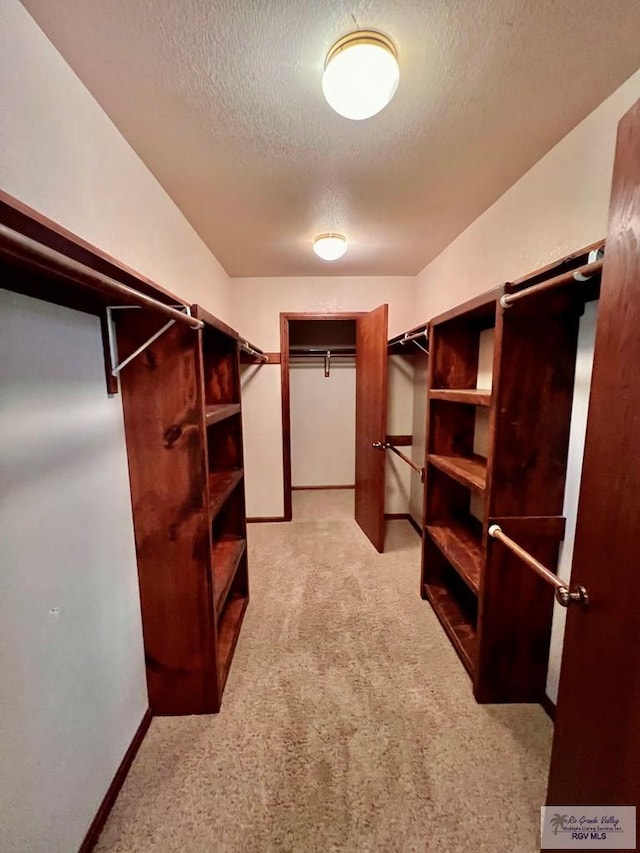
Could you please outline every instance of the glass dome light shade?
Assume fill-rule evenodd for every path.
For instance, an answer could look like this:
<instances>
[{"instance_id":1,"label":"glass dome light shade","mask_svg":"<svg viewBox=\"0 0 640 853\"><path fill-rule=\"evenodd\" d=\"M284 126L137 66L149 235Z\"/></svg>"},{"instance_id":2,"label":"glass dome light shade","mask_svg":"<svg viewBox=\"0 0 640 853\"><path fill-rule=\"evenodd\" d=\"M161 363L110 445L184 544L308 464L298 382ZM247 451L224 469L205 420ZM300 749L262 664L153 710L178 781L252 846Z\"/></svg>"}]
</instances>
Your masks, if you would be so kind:
<instances>
[{"instance_id":1,"label":"glass dome light shade","mask_svg":"<svg viewBox=\"0 0 640 853\"><path fill-rule=\"evenodd\" d=\"M317 256L326 261L331 261L336 260L343 256L347 250L347 242L344 235L332 233L328 233L317 236L314 240L313 249Z\"/></svg>"},{"instance_id":2,"label":"glass dome light shade","mask_svg":"<svg viewBox=\"0 0 640 853\"><path fill-rule=\"evenodd\" d=\"M328 54L322 81L322 88L326 100L335 111L344 117L356 120L366 119L380 112L393 98L399 84L399 67L393 43L382 34L360 31L344 37L334 44Z\"/></svg>"}]
</instances>

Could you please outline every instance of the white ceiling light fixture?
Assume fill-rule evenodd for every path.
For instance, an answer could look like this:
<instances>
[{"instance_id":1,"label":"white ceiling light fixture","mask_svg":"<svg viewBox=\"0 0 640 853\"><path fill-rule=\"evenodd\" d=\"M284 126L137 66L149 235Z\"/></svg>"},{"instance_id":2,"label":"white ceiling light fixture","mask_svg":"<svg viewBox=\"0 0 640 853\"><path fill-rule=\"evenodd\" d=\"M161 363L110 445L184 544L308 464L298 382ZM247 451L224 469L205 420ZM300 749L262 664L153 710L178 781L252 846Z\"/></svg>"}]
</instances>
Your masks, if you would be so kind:
<instances>
[{"instance_id":1,"label":"white ceiling light fixture","mask_svg":"<svg viewBox=\"0 0 640 853\"><path fill-rule=\"evenodd\" d=\"M399 80L399 68L395 46L388 37L374 31L361 30L346 35L334 44L327 55L322 82L323 93L330 106L342 116L355 120L366 119L380 112L391 100L396 92Z\"/></svg>"},{"instance_id":2,"label":"white ceiling light fixture","mask_svg":"<svg viewBox=\"0 0 640 853\"><path fill-rule=\"evenodd\" d=\"M333 261L342 257L347 250L347 243L345 235L329 232L315 237L313 245L313 249L317 256L326 261Z\"/></svg>"}]
</instances>

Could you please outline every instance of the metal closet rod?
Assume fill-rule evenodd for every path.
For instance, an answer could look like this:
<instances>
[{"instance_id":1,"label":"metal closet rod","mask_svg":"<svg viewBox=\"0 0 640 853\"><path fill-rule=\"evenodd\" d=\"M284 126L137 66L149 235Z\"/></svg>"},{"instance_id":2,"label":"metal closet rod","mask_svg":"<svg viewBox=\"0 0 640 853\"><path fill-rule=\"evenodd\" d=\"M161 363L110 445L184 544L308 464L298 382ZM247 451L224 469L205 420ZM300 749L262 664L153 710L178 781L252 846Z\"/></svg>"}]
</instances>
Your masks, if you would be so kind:
<instances>
[{"instance_id":1,"label":"metal closet rod","mask_svg":"<svg viewBox=\"0 0 640 853\"><path fill-rule=\"evenodd\" d=\"M554 588L556 599L561 606L567 607L572 603L578 603L584 605L589 605L589 596L586 589L582 586L577 586L574 590L570 590L570 585L556 575L540 562L521 546L503 532L501 526L494 523L489 526L488 531L489 536L499 541L504 545L540 577Z\"/></svg>"},{"instance_id":2,"label":"metal closet rod","mask_svg":"<svg viewBox=\"0 0 640 853\"><path fill-rule=\"evenodd\" d=\"M389 341L388 347L394 346L399 344L404 345L407 343L412 343L428 355L428 351L419 341L420 338L428 339L428 330L426 326L423 330L411 333L408 332Z\"/></svg>"},{"instance_id":3,"label":"metal closet rod","mask_svg":"<svg viewBox=\"0 0 640 853\"><path fill-rule=\"evenodd\" d=\"M425 328L424 330L411 334L406 333L403 337L399 339L398 343L403 344L413 341L417 340L418 338L427 337L427 329Z\"/></svg>"},{"instance_id":4,"label":"metal closet rod","mask_svg":"<svg viewBox=\"0 0 640 853\"><path fill-rule=\"evenodd\" d=\"M400 451L394 446L388 442L383 445L382 449L391 451L400 458L406 463L415 471L421 475L421 480L424 480L424 468L418 465L412 460Z\"/></svg>"},{"instance_id":5,"label":"metal closet rod","mask_svg":"<svg viewBox=\"0 0 640 853\"><path fill-rule=\"evenodd\" d=\"M161 302L87 266L4 225L0 225L0 249L4 254L49 272L61 275L104 295L134 302L138 307L149 308L193 329L201 329L205 326L202 321Z\"/></svg>"},{"instance_id":6,"label":"metal closet rod","mask_svg":"<svg viewBox=\"0 0 640 853\"><path fill-rule=\"evenodd\" d=\"M538 284L514 293L508 294L503 294L500 299L500 305L504 308L510 307L518 301L527 297L573 282L583 282L602 271L604 260L597 260L554 277Z\"/></svg>"},{"instance_id":7,"label":"metal closet rod","mask_svg":"<svg viewBox=\"0 0 640 853\"><path fill-rule=\"evenodd\" d=\"M256 358L266 363L269 362L269 357L260 349L254 346L245 340L240 340L240 347L243 351Z\"/></svg>"},{"instance_id":8,"label":"metal closet rod","mask_svg":"<svg viewBox=\"0 0 640 853\"><path fill-rule=\"evenodd\" d=\"M355 358L355 352L337 352L331 349L326 349L319 352L295 352L289 353L289 358Z\"/></svg>"},{"instance_id":9,"label":"metal closet rod","mask_svg":"<svg viewBox=\"0 0 640 853\"><path fill-rule=\"evenodd\" d=\"M289 352L292 357L304 356L315 357L323 357L330 353L331 356L338 355L355 355L356 353L355 347L344 347L326 347L322 348L312 347L298 348L294 347L290 347Z\"/></svg>"}]
</instances>

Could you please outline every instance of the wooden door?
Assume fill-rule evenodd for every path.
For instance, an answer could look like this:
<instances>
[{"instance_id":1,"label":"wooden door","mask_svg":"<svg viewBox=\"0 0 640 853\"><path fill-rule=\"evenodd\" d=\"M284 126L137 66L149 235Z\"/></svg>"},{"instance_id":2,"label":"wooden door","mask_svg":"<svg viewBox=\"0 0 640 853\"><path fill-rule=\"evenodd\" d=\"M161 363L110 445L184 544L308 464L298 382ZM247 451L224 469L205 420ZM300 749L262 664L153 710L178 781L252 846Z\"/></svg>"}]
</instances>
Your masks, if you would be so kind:
<instances>
[{"instance_id":1,"label":"wooden door","mask_svg":"<svg viewBox=\"0 0 640 853\"><path fill-rule=\"evenodd\" d=\"M568 610L547 803L551 805L636 805L640 810L640 619L638 615L640 593L640 101L619 123L604 269L598 317L594 361L571 583L585 585L592 601L589 607Z\"/></svg>"},{"instance_id":2,"label":"wooden door","mask_svg":"<svg viewBox=\"0 0 640 853\"><path fill-rule=\"evenodd\" d=\"M374 447L375 443L384 445L386 438L387 382L387 341L388 307L385 303L357 320L356 339L356 460L355 483L355 519L377 550L383 552L384 543L385 455L384 449Z\"/></svg>"}]
</instances>

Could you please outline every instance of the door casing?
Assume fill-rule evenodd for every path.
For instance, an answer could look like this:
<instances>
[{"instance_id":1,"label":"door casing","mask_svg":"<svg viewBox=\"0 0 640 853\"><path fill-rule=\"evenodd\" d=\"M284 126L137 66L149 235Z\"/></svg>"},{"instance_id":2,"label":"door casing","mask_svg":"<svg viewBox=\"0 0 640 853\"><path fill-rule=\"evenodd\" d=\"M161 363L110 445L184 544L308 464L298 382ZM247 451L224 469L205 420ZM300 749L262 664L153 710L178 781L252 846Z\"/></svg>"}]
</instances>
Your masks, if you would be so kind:
<instances>
[{"instance_id":1,"label":"door casing","mask_svg":"<svg viewBox=\"0 0 640 853\"><path fill-rule=\"evenodd\" d=\"M292 486L291 463L291 425L290 402L290 360L289 349L291 321L346 320L359 320L369 312L351 312L317 313L280 313L281 385L282 415L283 492L284 496L284 521L292 521Z\"/></svg>"}]
</instances>

